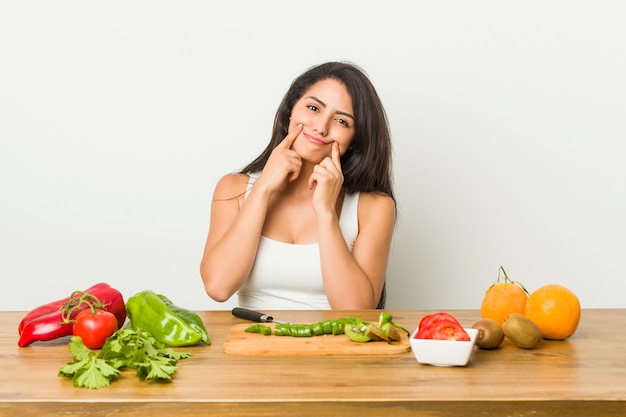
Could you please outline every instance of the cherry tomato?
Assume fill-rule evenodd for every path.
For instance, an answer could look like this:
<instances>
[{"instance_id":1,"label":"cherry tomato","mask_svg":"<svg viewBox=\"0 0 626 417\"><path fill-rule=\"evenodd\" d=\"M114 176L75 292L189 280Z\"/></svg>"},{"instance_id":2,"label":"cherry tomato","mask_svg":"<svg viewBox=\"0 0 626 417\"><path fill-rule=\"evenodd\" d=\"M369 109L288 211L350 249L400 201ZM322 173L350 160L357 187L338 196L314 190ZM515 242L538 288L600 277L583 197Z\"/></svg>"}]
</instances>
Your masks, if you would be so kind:
<instances>
[{"instance_id":1,"label":"cherry tomato","mask_svg":"<svg viewBox=\"0 0 626 417\"><path fill-rule=\"evenodd\" d=\"M91 349L98 349L103 346L107 338L111 336L118 328L118 324L116 316L112 313L101 309L96 309L95 313L89 308L80 312L76 317L73 327L73 335L81 337L85 346Z\"/></svg>"}]
</instances>

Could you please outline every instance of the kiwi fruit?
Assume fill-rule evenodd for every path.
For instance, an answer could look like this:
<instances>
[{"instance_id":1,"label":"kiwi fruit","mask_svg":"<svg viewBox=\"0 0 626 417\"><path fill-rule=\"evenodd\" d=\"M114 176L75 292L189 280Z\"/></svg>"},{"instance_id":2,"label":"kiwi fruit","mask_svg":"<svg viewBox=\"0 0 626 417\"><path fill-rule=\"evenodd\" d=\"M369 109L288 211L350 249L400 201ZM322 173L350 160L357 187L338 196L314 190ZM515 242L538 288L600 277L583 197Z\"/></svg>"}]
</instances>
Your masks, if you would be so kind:
<instances>
[{"instance_id":1,"label":"kiwi fruit","mask_svg":"<svg viewBox=\"0 0 626 417\"><path fill-rule=\"evenodd\" d=\"M505 336L502 328L498 322L489 318L484 318L473 324L472 328L477 329L478 333L476 338L475 345L482 349L495 349L499 347L503 341Z\"/></svg>"},{"instance_id":2,"label":"kiwi fruit","mask_svg":"<svg viewBox=\"0 0 626 417\"><path fill-rule=\"evenodd\" d=\"M375 326L371 325L373 326L369 326L366 334L371 340L376 341L389 341L389 337L379 328Z\"/></svg>"},{"instance_id":3,"label":"kiwi fruit","mask_svg":"<svg viewBox=\"0 0 626 417\"><path fill-rule=\"evenodd\" d=\"M511 313L503 320L502 329L506 337L518 347L525 349L533 349L537 347L542 340L542 333L536 324L530 319L519 313Z\"/></svg>"},{"instance_id":4,"label":"kiwi fruit","mask_svg":"<svg viewBox=\"0 0 626 417\"><path fill-rule=\"evenodd\" d=\"M344 328L344 332L348 337L351 341L363 343L372 340L370 336L368 336L368 332L369 328L368 324L362 323L346 323Z\"/></svg>"}]
</instances>

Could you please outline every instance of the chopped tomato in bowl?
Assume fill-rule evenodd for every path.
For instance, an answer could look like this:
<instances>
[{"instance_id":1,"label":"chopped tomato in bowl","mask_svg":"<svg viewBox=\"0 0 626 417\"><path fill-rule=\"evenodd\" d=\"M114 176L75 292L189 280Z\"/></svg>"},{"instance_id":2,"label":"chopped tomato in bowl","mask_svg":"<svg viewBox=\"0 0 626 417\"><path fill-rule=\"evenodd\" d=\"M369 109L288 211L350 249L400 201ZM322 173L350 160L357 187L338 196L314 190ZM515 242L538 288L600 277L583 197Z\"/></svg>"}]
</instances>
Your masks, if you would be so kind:
<instances>
[{"instance_id":1,"label":"chopped tomato in bowl","mask_svg":"<svg viewBox=\"0 0 626 417\"><path fill-rule=\"evenodd\" d=\"M474 347L478 330L471 328L463 328L456 318L449 314L441 312L422 317L418 327L411 336L410 341L413 353L419 363L441 366L464 366L468 363Z\"/></svg>"},{"instance_id":2,"label":"chopped tomato in bowl","mask_svg":"<svg viewBox=\"0 0 626 417\"><path fill-rule=\"evenodd\" d=\"M470 341L470 337L455 317L446 312L441 312L439 313L431 314L423 317L419 324L416 337L422 339Z\"/></svg>"}]
</instances>

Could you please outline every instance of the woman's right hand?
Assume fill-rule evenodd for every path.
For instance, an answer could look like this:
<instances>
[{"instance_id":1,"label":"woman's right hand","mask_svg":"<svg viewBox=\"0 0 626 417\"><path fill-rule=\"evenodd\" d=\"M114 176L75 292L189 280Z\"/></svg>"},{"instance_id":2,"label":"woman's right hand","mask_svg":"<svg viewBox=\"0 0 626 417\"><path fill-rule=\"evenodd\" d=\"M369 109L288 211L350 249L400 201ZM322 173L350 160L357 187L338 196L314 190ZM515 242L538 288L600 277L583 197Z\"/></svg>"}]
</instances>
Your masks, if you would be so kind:
<instances>
[{"instance_id":1,"label":"woman's right hand","mask_svg":"<svg viewBox=\"0 0 626 417\"><path fill-rule=\"evenodd\" d=\"M260 186L272 192L280 190L288 183L296 179L299 175L302 164L300 156L291 148L293 143L302 131L303 125L299 123L293 131L289 132L282 142L277 145L272 152L255 186Z\"/></svg>"}]
</instances>

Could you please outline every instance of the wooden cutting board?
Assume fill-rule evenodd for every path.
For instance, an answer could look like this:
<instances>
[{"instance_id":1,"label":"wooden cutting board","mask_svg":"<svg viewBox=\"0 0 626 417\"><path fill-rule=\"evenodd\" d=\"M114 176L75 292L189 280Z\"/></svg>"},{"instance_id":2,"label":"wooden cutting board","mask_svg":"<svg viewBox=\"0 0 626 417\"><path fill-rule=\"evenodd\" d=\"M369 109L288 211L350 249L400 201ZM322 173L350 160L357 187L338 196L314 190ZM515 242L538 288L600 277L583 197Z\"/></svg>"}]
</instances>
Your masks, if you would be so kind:
<instances>
[{"instance_id":1,"label":"wooden cutting board","mask_svg":"<svg viewBox=\"0 0 626 417\"><path fill-rule=\"evenodd\" d=\"M240 324L232 327L227 336L224 346L224 353L234 355L269 356L294 356L298 355L321 356L368 355L379 355L398 354L410 351L410 344L408 336L402 331L402 340L392 344L382 341L361 343L353 342L345 335L326 335L307 337L264 335L257 333L248 333L244 330L253 324ZM269 323L267 325L273 328L275 324Z\"/></svg>"}]
</instances>

